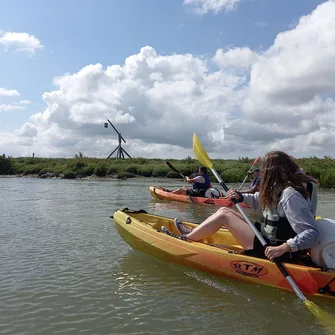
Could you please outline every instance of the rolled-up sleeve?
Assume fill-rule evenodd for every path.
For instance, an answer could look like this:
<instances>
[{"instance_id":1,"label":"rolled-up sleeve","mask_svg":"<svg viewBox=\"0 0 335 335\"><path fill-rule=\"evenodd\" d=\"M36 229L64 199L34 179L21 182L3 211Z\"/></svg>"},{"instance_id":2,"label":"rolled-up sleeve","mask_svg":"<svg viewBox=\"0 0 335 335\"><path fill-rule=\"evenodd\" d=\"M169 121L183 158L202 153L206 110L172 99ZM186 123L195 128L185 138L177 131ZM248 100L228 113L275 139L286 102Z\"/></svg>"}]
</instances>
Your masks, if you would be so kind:
<instances>
[{"instance_id":1,"label":"rolled-up sleeve","mask_svg":"<svg viewBox=\"0 0 335 335\"><path fill-rule=\"evenodd\" d=\"M248 205L250 205L253 210L258 212L262 211L262 209L259 202L259 192L257 192L253 194L247 193L243 194L244 199L243 202Z\"/></svg>"},{"instance_id":2,"label":"rolled-up sleeve","mask_svg":"<svg viewBox=\"0 0 335 335\"><path fill-rule=\"evenodd\" d=\"M293 252L300 250L308 249L312 247L317 244L320 238L320 232L318 227L315 221L314 216L306 199L298 192L295 192L290 194L287 198L279 203L292 228L297 234L294 238L287 240L287 243L290 247Z\"/></svg>"}]
</instances>

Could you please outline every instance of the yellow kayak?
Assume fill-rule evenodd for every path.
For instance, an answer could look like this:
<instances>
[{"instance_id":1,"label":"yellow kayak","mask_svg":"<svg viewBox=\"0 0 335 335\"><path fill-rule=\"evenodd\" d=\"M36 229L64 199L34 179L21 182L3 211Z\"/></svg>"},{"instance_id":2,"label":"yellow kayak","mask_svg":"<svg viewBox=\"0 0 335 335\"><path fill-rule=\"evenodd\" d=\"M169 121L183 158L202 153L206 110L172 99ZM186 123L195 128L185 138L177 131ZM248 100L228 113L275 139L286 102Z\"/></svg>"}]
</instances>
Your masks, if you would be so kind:
<instances>
[{"instance_id":1,"label":"yellow kayak","mask_svg":"<svg viewBox=\"0 0 335 335\"><path fill-rule=\"evenodd\" d=\"M149 214L142 210L138 211L126 209L120 209L113 214L115 226L120 235L130 246L160 259L217 275L242 280L253 283L266 285L288 290L292 290L286 279L282 276L275 263L268 260L249 256L242 254L243 249L227 229L221 229L212 236L201 242L194 242L184 241L161 232L161 227L166 226L171 232L178 234L173 223L173 219ZM309 266L301 264L292 264L286 263L286 267L289 273L304 294L326 297L335 299L335 271L324 271L318 267ZM188 227L197 227L195 223L185 222Z\"/></svg>"}]
</instances>

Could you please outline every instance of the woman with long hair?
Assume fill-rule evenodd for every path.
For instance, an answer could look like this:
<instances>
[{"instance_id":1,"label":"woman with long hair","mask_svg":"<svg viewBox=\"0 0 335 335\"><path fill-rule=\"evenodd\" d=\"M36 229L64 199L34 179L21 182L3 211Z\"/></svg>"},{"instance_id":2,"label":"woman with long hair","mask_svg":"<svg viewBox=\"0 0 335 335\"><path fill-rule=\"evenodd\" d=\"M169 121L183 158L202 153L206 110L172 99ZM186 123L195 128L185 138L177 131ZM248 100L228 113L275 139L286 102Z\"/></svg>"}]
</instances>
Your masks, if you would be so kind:
<instances>
[{"instance_id":1,"label":"woman with long hair","mask_svg":"<svg viewBox=\"0 0 335 335\"><path fill-rule=\"evenodd\" d=\"M253 210L262 212L262 218L260 223L256 222L256 226L268 244L266 251L258 240L254 232L239 213L225 207L221 208L197 227L192 230L185 226L179 218L175 219L175 225L181 234L180 238L185 240L198 241L212 235L223 226L228 229L243 248L245 254L257 257L273 259L280 256L282 261L299 261L302 251L312 247L319 241L320 233L315 221L316 201L315 185L317 182L315 178L306 175L289 155L281 151L271 151L263 158L261 169L261 179L260 190L254 194L243 194L234 190L228 190L227 195L230 199L234 199L238 202L244 202L251 206Z\"/></svg>"}]
</instances>

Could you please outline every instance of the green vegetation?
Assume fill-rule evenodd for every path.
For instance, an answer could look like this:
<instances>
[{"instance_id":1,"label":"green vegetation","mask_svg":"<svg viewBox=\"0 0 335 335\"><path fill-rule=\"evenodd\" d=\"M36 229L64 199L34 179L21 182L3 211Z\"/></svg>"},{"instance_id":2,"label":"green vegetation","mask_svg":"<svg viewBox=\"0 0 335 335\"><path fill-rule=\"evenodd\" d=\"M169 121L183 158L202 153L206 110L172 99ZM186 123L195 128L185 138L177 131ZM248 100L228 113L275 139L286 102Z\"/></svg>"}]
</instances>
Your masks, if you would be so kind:
<instances>
[{"instance_id":1,"label":"green vegetation","mask_svg":"<svg viewBox=\"0 0 335 335\"><path fill-rule=\"evenodd\" d=\"M115 158L107 159L87 158L80 151L73 159L51 158L29 158L25 157L17 158L6 158L0 157L0 175L37 175L42 178L49 177L69 178L67 179L87 177L94 175L100 177L110 177L122 179L139 176L146 177L157 177L180 178L180 175L169 169L165 162L167 160L159 159L133 158L134 159L119 160ZM321 187L327 188L331 188L335 187L335 160L327 155L323 158L319 158L313 157L297 159L299 165L304 169L306 173L316 177L319 181ZM241 182L255 159L246 157L242 157L236 160L225 160L219 159L213 160L214 167L226 182ZM200 164L197 160L187 157L186 159L180 160L168 159L174 166L185 175L189 175L197 171ZM216 179L211 175L212 181Z\"/></svg>"}]
</instances>

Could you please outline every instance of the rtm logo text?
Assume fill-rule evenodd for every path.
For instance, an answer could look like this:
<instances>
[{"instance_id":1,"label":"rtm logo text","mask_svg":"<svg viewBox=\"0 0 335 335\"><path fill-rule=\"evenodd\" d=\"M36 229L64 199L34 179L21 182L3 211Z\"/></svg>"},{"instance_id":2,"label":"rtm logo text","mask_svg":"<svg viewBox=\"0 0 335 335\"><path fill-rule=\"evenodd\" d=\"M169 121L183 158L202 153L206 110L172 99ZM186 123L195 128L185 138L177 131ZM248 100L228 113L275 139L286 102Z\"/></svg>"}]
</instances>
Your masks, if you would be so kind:
<instances>
[{"instance_id":1,"label":"rtm logo text","mask_svg":"<svg viewBox=\"0 0 335 335\"><path fill-rule=\"evenodd\" d=\"M266 268L255 263L248 262L242 261L231 261L230 265L236 272L247 276L257 277L265 275L269 272Z\"/></svg>"}]
</instances>

